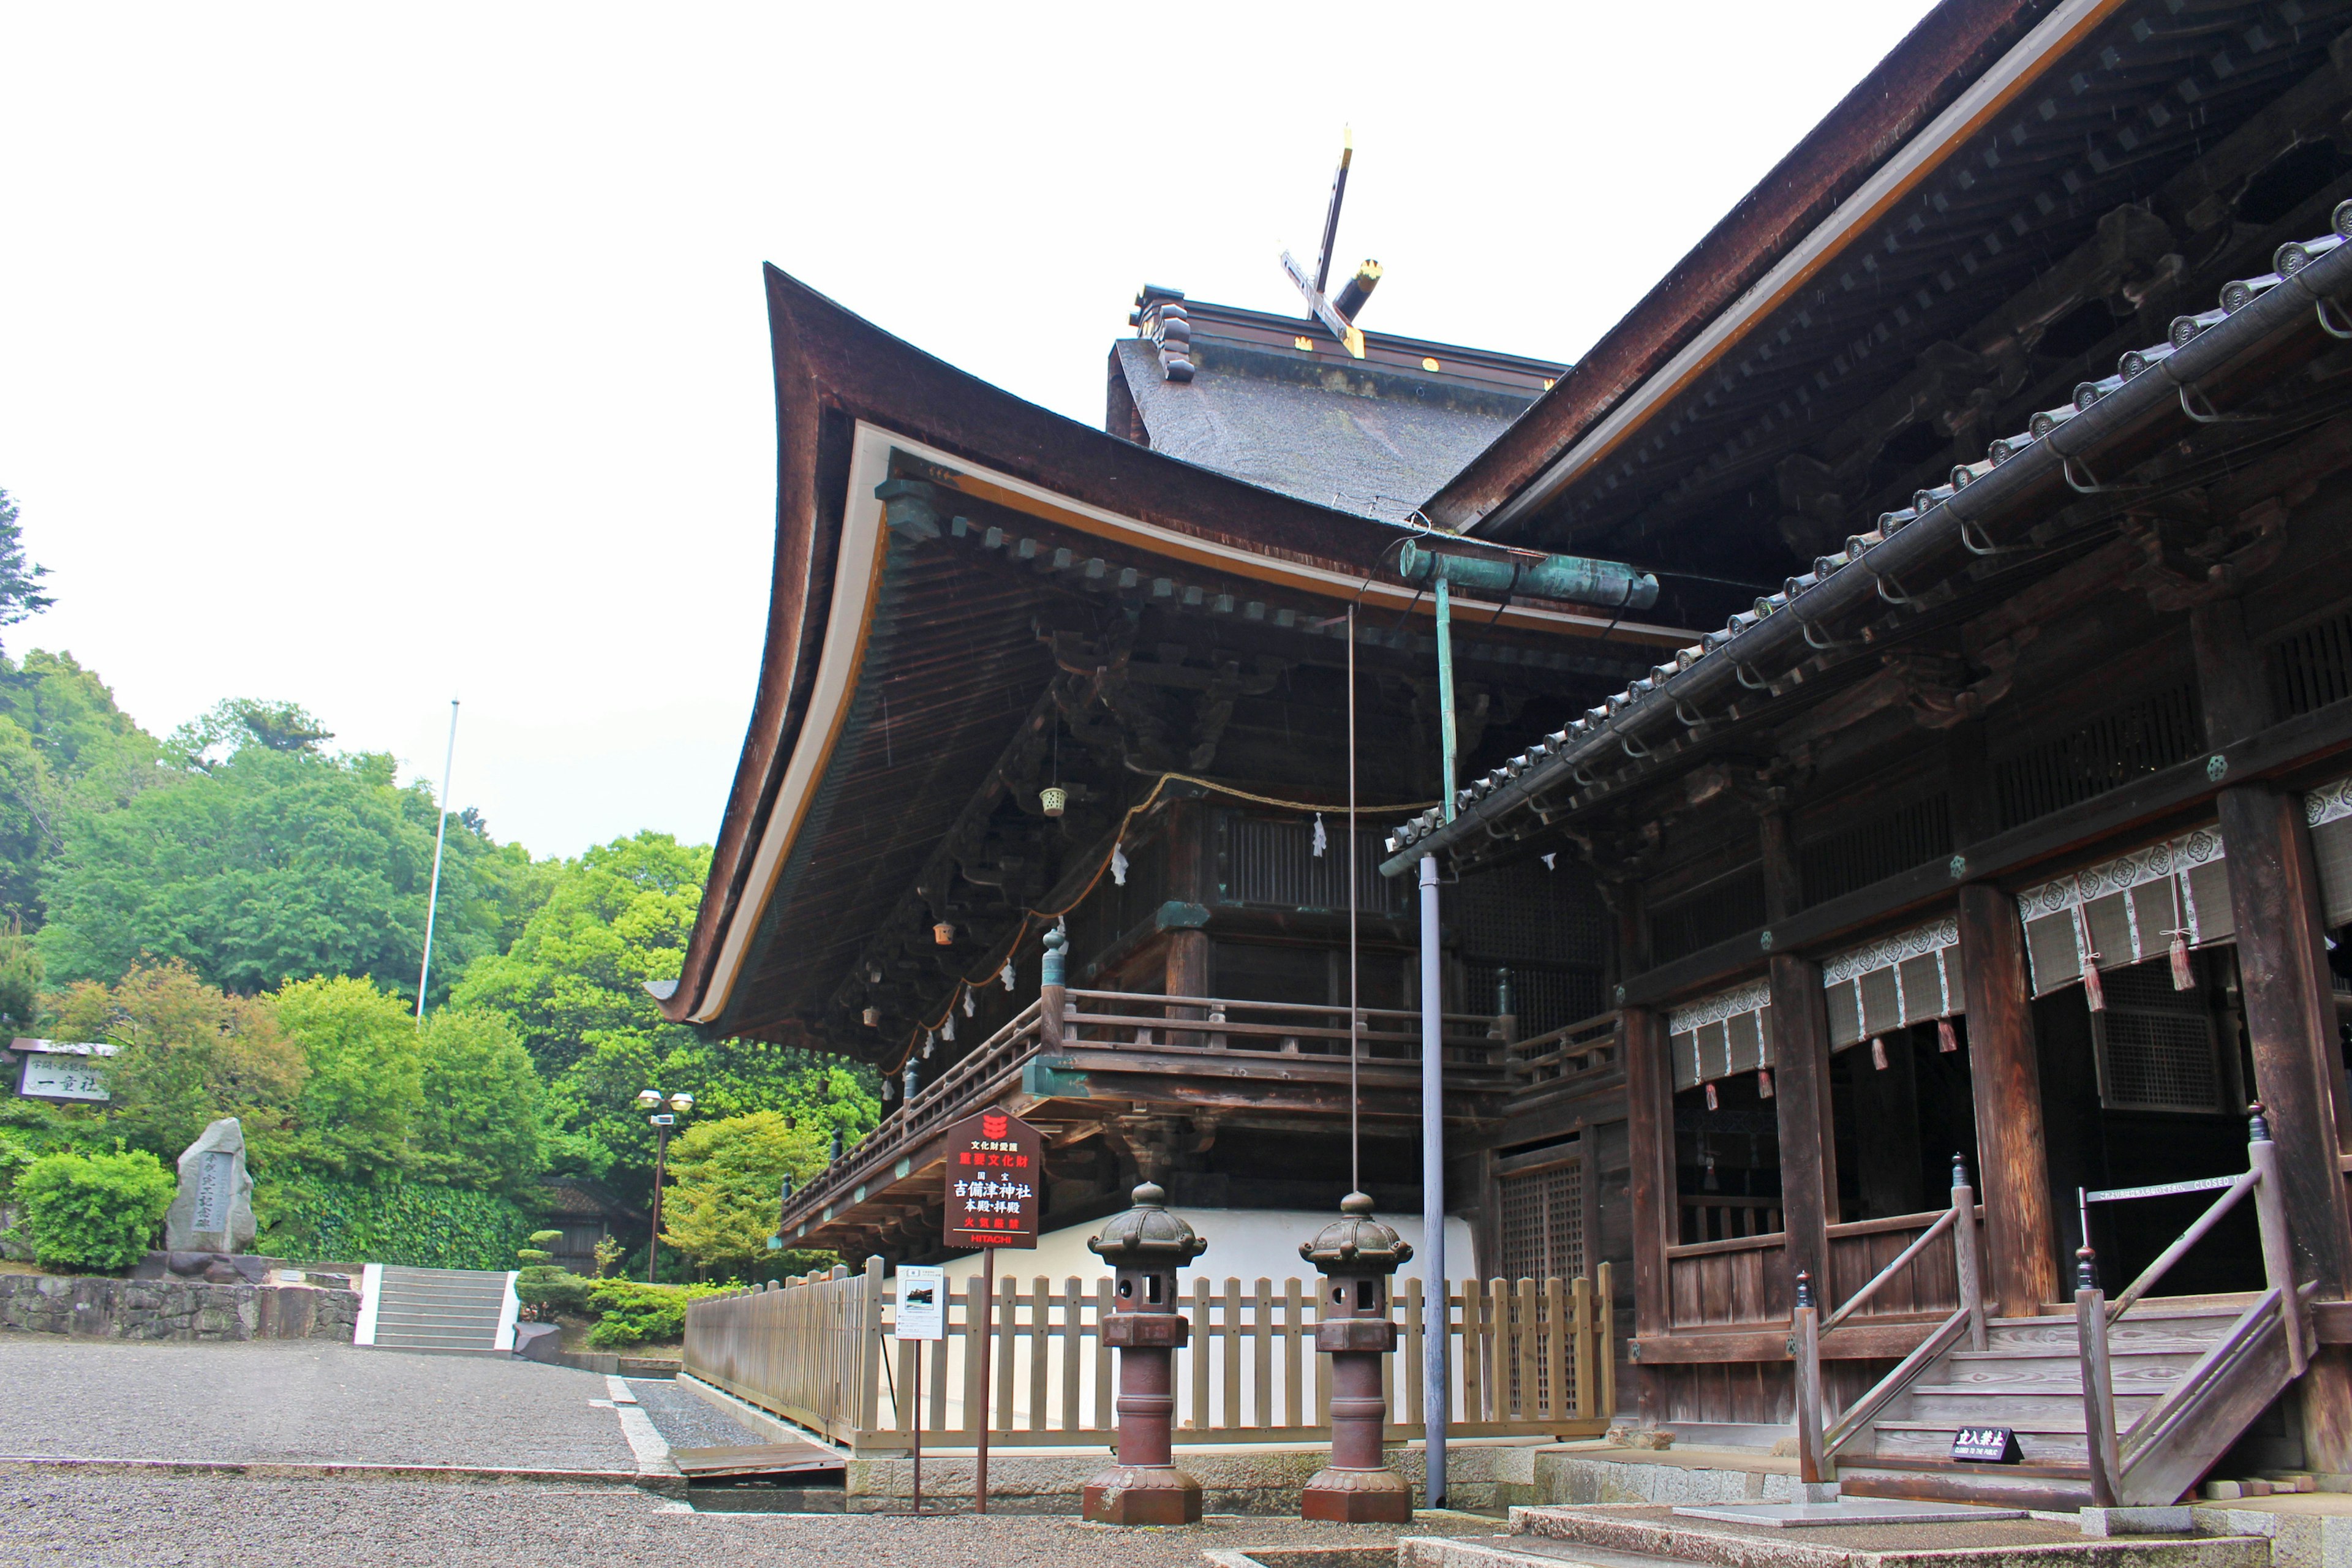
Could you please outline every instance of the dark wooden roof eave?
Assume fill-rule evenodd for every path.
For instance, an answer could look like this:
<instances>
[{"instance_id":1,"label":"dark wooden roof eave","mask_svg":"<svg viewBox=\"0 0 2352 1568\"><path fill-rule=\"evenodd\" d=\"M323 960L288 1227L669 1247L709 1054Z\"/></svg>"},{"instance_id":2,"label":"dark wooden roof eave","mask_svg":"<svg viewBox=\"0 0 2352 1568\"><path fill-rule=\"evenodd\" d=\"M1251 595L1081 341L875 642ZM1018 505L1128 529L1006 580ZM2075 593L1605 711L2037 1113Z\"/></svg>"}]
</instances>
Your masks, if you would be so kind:
<instances>
[{"instance_id":1,"label":"dark wooden roof eave","mask_svg":"<svg viewBox=\"0 0 2352 1568\"><path fill-rule=\"evenodd\" d=\"M1316 506L1173 459L1026 402L888 334L770 265L764 268L777 395L778 517L768 630L751 721L719 829L709 878L675 991L658 1003L667 1017L685 1022L702 1009L717 952L733 921L759 916L741 908L751 866L787 759L806 713L826 625L851 443L857 422L869 422L1063 496L1184 534L1247 545L1274 554L1368 570L1399 534L1393 526Z\"/></svg>"},{"instance_id":2,"label":"dark wooden roof eave","mask_svg":"<svg viewBox=\"0 0 2352 1568\"><path fill-rule=\"evenodd\" d=\"M2052 9L2055 0L1944 0L1545 395L1424 505L1423 513L1444 528L1465 531L1517 494L1757 282L1909 138L1934 120L1969 84Z\"/></svg>"}]
</instances>

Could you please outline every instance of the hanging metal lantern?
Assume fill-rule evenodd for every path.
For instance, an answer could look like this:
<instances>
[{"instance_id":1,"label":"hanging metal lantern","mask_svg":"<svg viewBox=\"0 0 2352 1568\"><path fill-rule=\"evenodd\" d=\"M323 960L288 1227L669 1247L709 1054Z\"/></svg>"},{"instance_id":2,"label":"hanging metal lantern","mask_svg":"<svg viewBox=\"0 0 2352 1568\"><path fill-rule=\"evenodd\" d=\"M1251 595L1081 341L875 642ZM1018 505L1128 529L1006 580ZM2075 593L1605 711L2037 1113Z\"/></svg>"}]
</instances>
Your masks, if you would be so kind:
<instances>
[{"instance_id":1,"label":"hanging metal lantern","mask_svg":"<svg viewBox=\"0 0 2352 1568\"><path fill-rule=\"evenodd\" d=\"M880 1017L878 1007L869 1005L862 1010L862 1022L866 1027L878 1027Z\"/></svg>"},{"instance_id":2,"label":"hanging metal lantern","mask_svg":"<svg viewBox=\"0 0 2352 1568\"><path fill-rule=\"evenodd\" d=\"M1045 787L1040 794L1040 803L1043 815L1049 818L1058 818L1063 816L1067 803L1067 792L1061 786L1056 784Z\"/></svg>"},{"instance_id":3,"label":"hanging metal lantern","mask_svg":"<svg viewBox=\"0 0 2352 1568\"><path fill-rule=\"evenodd\" d=\"M933 926L932 931L935 944L942 947L952 945L955 932L953 923L941 920Z\"/></svg>"}]
</instances>

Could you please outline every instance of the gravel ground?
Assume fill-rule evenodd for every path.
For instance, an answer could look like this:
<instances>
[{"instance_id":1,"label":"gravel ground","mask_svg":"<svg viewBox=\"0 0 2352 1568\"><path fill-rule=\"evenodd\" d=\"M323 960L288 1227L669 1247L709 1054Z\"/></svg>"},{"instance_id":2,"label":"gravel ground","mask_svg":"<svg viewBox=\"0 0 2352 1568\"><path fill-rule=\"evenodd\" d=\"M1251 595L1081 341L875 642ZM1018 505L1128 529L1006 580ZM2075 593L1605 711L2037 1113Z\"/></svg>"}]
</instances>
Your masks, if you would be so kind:
<instances>
[{"instance_id":1,"label":"gravel ground","mask_svg":"<svg viewBox=\"0 0 2352 1568\"><path fill-rule=\"evenodd\" d=\"M636 1463L614 1413L587 1403L608 1394L603 1375L499 1358L421 1355L315 1342L176 1345L0 1335L0 1454L140 1459L350 1461L634 1470Z\"/></svg>"},{"instance_id":2,"label":"gravel ground","mask_svg":"<svg viewBox=\"0 0 2352 1568\"><path fill-rule=\"evenodd\" d=\"M628 1385L656 1428L672 1447L737 1447L761 1445L775 1439L744 1426L695 1394L667 1379L629 1379Z\"/></svg>"},{"instance_id":3,"label":"gravel ground","mask_svg":"<svg viewBox=\"0 0 2352 1568\"><path fill-rule=\"evenodd\" d=\"M0 1563L134 1568L272 1562L431 1563L442 1568L674 1568L684 1560L702 1568L1046 1568L1082 1561L1091 1568L1199 1568L1203 1550L1260 1546L1385 1545L1400 1533L1391 1527L1311 1525L1290 1520L1218 1518L1189 1529L1124 1531L1045 1517L904 1519L691 1513L633 1489L586 1490L541 1486L486 1487L429 1483L368 1485L330 1482L0 1475Z\"/></svg>"}]
</instances>

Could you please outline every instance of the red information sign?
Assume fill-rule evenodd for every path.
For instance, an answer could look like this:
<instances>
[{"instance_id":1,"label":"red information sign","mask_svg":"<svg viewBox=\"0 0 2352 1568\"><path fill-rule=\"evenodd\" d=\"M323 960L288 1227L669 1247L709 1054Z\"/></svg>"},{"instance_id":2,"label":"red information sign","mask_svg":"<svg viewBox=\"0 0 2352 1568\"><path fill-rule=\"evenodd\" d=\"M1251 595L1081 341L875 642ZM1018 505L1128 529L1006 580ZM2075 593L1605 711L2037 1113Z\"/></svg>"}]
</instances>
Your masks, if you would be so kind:
<instances>
[{"instance_id":1,"label":"red information sign","mask_svg":"<svg viewBox=\"0 0 2352 1568\"><path fill-rule=\"evenodd\" d=\"M950 1247L1035 1247L1043 1192L1043 1137L1033 1126L993 1106L955 1125L947 1135L944 1243Z\"/></svg>"}]
</instances>

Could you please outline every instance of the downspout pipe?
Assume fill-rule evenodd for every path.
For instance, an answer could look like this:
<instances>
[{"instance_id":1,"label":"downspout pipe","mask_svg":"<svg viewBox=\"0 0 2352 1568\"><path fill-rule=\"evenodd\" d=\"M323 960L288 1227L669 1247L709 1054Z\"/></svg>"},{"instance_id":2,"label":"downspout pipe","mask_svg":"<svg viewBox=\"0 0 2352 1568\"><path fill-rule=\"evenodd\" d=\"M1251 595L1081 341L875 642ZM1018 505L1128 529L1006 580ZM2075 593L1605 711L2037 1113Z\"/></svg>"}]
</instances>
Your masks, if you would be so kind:
<instances>
[{"instance_id":1,"label":"downspout pipe","mask_svg":"<svg viewBox=\"0 0 2352 1568\"><path fill-rule=\"evenodd\" d=\"M1740 689L1740 672L1785 668L1819 651L1823 626L1877 605L1882 580L1929 582L1934 563L1962 548L1963 530L1977 530L2135 423L2178 404L2184 388L2210 377L2262 343L2295 328L2324 300L2352 289L2352 243L2331 249L2074 416L1869 550L1865 561L1838 570L1779 607L1736 632L1710 633L1685 668L1636 695L1606 721L1591 726L1444 825L1396 849L1380 867L1384 876L1401 876L1424 857L1442 854L1530 799L1572 780L1575 771L1622 760L1639 748L1626 743L1647 727L1678 733L1677 707L1691 712L1733 698Z\"/></svg>"},{"instance_id":2,"label":"downspout pipe","mask_svg":"<svg viewBox=\"0 0 2352 1568\"><path fill-rule=\"evenodd\" d=\"M1433 855L1419 860L1420 979L1422 1012L1422 1153L1423 1242L1422 1256L1424 1283L1423 1397L1426 1482L1424 1507L1444 1507L1446 1492L1445 1445L1449 1401L1450 1309L1445 1258L1443 1072L1443 1005L1438 866Z\"/></svg>"},{"instance_id":3,"label":"downspout pipe","mask_svg":"<svg viewBox=\"0 0 2352 1568\"><path fill-rule=\"evenodd\" d=\"M1408 584L1424 589L1447 585L1497 595L1524 595L1607 609L1646 610L1655 605L1659 591L1656 577L1625 563L1573 556L1543 554L1489 546L1476 549L1449 550L1409 539L1399 552L1398 571Z\"/></svg>"}]
</instances>

